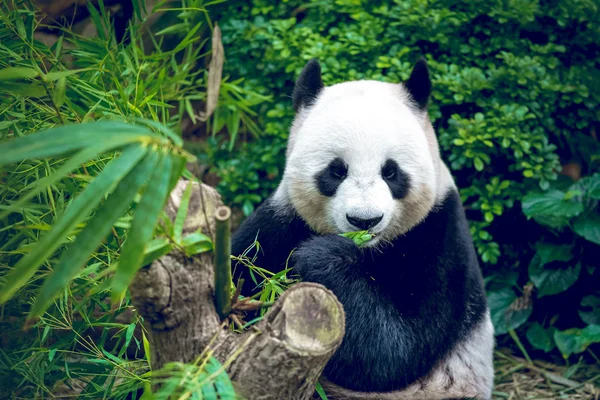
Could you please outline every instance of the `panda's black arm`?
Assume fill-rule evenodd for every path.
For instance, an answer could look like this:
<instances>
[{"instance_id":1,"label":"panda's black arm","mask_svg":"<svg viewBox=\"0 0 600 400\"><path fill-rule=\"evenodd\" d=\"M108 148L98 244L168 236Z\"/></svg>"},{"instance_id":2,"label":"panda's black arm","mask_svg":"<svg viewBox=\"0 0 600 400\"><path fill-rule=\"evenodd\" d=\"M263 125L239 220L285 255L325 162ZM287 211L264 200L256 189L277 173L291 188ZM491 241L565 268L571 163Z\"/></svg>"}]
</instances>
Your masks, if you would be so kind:
<instances>
[{"instance_id":1,"label":"panda's black arm","mask_svg":"<svg viewBox=\"0 0 600 400\"><path fill-rule=\"evenodd\" d=\"M326 376L333 382L347 388L362 391L387 391L401 389L428 373L443 354L447 344L440 341L451 328L452 315L428 315L420 313L404 316L389 297L364 269L365 255L351 240L335 235L311 238L305 242L294 252L293 269L303 280L322 284L333 291L343 305L346 315L346 333L342 344L325 369ZM442 308L437 312L442 313L446 311Z\"/></svg>"},{"instance_id":2,"label":"panda's black arm","mask_svg":"<svg viewBox=\"0 0 600 400\"><path fill-rule=\"evenodd\" d=\"M237 256L241 255L257 241L261 246L250 250L247 255L250 259L256 256L254 264L259 267L275 273L284 269L291 252L302 241L310 236L310 230L306 225L294 212L283 209L274 205L272 198L269 198L252 213L241 225L232 238L232 255ZM233 278L236 283L241 277L245 281L242 293L246 295L252 294L257 287L250 274L249 268L243 265L234 263Z\"/></svg>"}]
</instances>

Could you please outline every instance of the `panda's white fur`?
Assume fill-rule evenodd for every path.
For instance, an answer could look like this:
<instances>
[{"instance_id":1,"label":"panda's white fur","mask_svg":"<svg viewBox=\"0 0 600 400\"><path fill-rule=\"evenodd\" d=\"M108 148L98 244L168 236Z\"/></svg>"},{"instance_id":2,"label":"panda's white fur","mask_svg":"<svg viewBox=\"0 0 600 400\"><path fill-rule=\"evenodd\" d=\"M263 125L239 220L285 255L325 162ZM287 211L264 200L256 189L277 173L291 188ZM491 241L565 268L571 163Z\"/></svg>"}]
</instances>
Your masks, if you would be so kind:
<instances>
[{"instance_id":1,"label":"panda's white fur","mask_svg":"<svg viewBox=\"0 0 600 400\"><path fill-rule=\"evenodd\" d=\"M464 398L483 399L490 399L492 395L494 372L492 360L494 347L494 329L488 312L485 317L466 340L458 345L429 375L402 390L384 393L355 392L345 389L323 379L321 383L329 398L335 400L442 400L452 398L460 399Z\"/></svg>"},{"instance_id":2,"label":"panda's white fur","mask_svg":"<svg viewBox=\"0 0 600 400\"><path fill-rule=\"evenodd\" d=\"M409 81L403 85L371 81L346 82L328 87L322 85L318 63L311 61L300 75L293 95L297 113L290 132L283 178L276 192L245 221L233 238L233 253L240 254L258 237L262 249L256 260L258 266L277 272L288 266L290 252L295 249L291 262L294 270L302 279L323 284L337 295L346 312L346 337L326 368L323 384L331 399L440 399L471 398L490 400L493 383L493 362L494 333L487 308L481 275L464 213L453 178L440 156L437 139L426 109L431 87L425 60L417 62ZM360 249L337 234L357 230L348 216L379 221L369 229L376 235L366 249ZM397 193L381 169L390 160L395 162L406 182L406 190ZM344 176L331 188L319 186L323 173L330 178L331 160L341 159L345 165ZM251 279L244 268L240 274L249 283Z\"/></svg>"},{"instance_id":3,"label":"panda's white fur","mask_svg":"<svg viewBox=\"0 0 600 400\"><path fill-rule=\"evenodd\" d=\"M383 219L371 231L377 235L368 245L390 240L406 232L423 219L432 208L435 202L440 200L454 184L447 168L440 159L437 141L426 112L417 110L402 85L374 81L352 81L324 88L309 111L301 109L292 125L287 151L287 159L284 176L274 198L282 204L289 202L315 231L322 234L346 232L356 230L345 218L346 213L367 218L383 214ZM340 185L335 197L328 199L321 195L314 183L314 175L324 169L331 159L340 156L349 164L348 178ZM399 201L393 198L380 173L381 166L388 159L394 159L411 178L411 190L406 198Z\"/></svg>"}]
</instances>

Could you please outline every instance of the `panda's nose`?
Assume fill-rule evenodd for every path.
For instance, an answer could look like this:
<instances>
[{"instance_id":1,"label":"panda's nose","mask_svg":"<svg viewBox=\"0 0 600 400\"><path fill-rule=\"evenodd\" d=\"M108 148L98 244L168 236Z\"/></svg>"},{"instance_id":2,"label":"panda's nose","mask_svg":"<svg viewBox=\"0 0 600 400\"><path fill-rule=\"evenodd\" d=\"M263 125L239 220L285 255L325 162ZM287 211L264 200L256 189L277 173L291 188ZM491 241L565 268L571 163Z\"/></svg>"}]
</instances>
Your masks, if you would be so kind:
<instances>
[{"instance_id":1,"label":"panda's nose","mask_svg":"<svg viewBox=\"0 0 600 400\"><path fill-rule=\"evenodd\" d=\"M347 214L347 219L349 223L358 228L362 230L367 230L372 227L376 226L382 219L383 215L373 218L368 218L366 219L357 217L353 217Z\"/></svg>"}]
</instances>

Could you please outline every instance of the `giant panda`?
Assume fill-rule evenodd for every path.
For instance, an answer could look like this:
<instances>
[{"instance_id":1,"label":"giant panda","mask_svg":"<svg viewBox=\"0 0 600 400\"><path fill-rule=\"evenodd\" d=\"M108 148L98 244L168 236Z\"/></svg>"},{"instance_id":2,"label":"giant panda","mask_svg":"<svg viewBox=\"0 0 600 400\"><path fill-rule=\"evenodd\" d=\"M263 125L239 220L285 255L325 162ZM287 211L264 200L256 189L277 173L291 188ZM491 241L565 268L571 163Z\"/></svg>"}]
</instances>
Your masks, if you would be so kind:
<instances>
[{"instance_id":1,"label":"giant panda","mask_svg":"<svg viewBox=\"0 0 600 400\"><path fill-rule=\"evenodd\" d=\"M408 81L396 84L364 80L323 86L319 61L309 60L296 82L292 98L296 114L289 136L283 177L276 190L241 226L232 239L232 254L241 254L257 239L261 246L255 265L276 272L290 266L301 280L319 283L331 290L343 305L346 316L346 333L341 345L324 370L322 384L329 397L341 399L442 399L461 398L490 399L493 383L493 361L494 333L487 306L482 277L462 204L451 174L441 158L435 133L427 113L432 84L426 61L422 58L414 65ZM375 238L361 247L339 233L369 229ZM236 268L235 277L245 277L243 293L251 293L255 286L245 268Z\"/></svg>"}]
</instances>

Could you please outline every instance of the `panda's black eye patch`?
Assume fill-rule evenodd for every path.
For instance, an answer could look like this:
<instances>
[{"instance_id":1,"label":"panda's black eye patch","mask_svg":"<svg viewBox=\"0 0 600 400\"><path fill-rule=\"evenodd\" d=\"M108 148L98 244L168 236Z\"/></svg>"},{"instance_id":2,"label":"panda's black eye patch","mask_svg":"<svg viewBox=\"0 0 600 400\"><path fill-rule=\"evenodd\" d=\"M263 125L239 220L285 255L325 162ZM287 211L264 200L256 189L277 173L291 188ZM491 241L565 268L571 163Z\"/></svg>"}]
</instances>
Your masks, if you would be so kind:
<instances>
[{"instance_id":1,"label":"panda's black eye patch","mask_svg":"<svg viewBox=\"0 0 600 400\"><path fill-rule=\"evenodd\" d=\"M384 166L382 170L382 174L383 178L387 180L391 180L395 178L397 174L397 165L393 162L387 162Z\"/></svg>"},{"instance_id":2,"label":"panda's black eye patch","mask_svg":"<svg viewBox=\"0 0 600 400\"><path fill-rule=\"evenodd\" d=\"M387 159L381 170L381 174L383 179L389 187L393 197L396 199L402 199L407 195L410 185L410 178L399 166L393 159Z\"/></svg>"},{"instance_id":3,"label":"panda's black eye patch","mask_svg":"<svg viewBox=\"0 0 600 400\"><path fill-rule=\"evenodd\" d=\"M329 165L329 170L331 177L335 178L336 179L345 179L347 175L348 169L346 165L342 159L340 158L335 158Z\"/></svg>"},{"instance_id":4,"label":"panda's black eye patch","mask_svg":"<svg viewBox=\"0 0 600 400\"><path fill-rule=\"evenodd\" d=\"M334 195L337 189L347 176L348 171L348 167L342 158L336 158L330 162L328 166L319 173L316 177L317 185L321 193L325 196L330 197Z\"/></svg>"}]
</instances>

